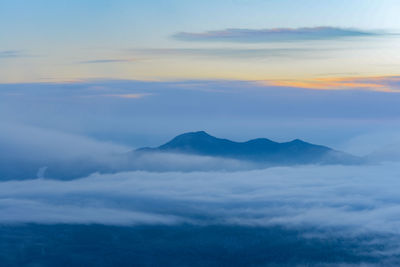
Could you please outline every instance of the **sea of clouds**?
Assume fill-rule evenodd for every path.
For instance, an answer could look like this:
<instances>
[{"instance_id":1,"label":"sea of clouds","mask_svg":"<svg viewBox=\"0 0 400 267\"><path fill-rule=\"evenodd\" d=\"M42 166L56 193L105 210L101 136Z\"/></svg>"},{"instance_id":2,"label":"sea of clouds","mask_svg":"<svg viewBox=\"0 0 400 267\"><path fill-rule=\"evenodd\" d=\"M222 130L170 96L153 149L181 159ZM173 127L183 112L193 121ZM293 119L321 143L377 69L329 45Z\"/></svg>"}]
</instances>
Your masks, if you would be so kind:
<instances>
[{"instance_id":1,"label":"sea of clouds","mask_svg":"<svg viewBox=\"0 0 400 267\"><path fill-rule=\"evenodd\" d=\"M0 222L8 224L17 223L92 223L118 225L159 224L179 224L186 223L203 225L212 224L246 225L262 226L281 225L290 227L307 226L322 228L340 229L345 232L358 233L374 232L396 234L400 234L400 197L398 190L400 183L400 163L387 163L367 166L313 166L277 167L260 170L229 172L147 172L139 171L110 174L93 174L85 178L68 181L62 181L47 179L36 179L20 181L5 181L0 183Z\"/></svg>"}]
</instances>

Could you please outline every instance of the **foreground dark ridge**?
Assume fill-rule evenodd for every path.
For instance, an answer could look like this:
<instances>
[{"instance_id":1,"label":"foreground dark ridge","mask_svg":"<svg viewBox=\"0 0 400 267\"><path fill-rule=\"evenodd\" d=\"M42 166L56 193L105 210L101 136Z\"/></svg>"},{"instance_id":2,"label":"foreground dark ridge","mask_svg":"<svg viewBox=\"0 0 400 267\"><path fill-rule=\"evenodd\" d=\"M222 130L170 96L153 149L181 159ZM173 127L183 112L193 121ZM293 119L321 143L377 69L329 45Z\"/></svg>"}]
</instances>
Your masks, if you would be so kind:
<instances>
[{"instance_id":1,"label":"foreground dark ridge","mask_svg":"<svg viewBox=\"0 0 400 267\"><path fill-rule=\"evenodd\" d=\"M308 143L298 139L288 142L279 143L265 138L260 138L251 140L244 142L236 142L226 139L217 138L202 131L181 134L165 144L155 148L141 148L136 151L143 152L161 152L189 154L218 157L223 157L244 160L270 163L273 164L353 164L362 162L361 158L356 157L346 153L335 150L325 146Z\"/></svg>"}]
</instances>

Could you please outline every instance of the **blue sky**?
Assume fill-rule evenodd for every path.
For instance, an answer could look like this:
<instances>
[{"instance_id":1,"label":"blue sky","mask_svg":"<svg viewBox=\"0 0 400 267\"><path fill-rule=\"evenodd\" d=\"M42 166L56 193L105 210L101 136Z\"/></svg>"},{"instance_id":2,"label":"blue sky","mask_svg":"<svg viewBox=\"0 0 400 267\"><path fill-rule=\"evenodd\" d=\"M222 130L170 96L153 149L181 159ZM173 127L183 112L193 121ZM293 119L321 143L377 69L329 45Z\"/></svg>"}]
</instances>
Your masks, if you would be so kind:
<instances>
[{"instance_id":1,"label":"blue sky","mask_svg":"<svg viewBox=\"0 0 400 267\"><path fill-rule=\"evenodd\" d=\"M289 42L280 38L278 44L266 41L256 44L244 40L244 43L228 42L187 41L173 37L180 33L198 34L229 29L237 29L258 31L288 28L292 30L303 28L331 27L337 29L361 31L371 33L392 33L400 30L400 23L397 16L400 11L400 2L393 0L356 0L318 1L314 0L294 1L287 0L253 1L238 0L220 1L122 1L58 1L40 0L36 1L2 0L0 4L0 29L2 36L0 48L0 82L68 81L95 78L109 78L147 80L228 79L251 80L312 78L325 74L342 72L344 76L351 76L358 68L358 76L383 76L395 74L395 66L391 66L398 58L399 41L395 36L384 34L370 38L355 36L344 38L333 35L327 40L312 40L307 42L299 35ZM261 55L256 62L250 56L239 60L235 57L215 58L222 51L233 50L231 54L235 56L237 48L252 54L254 49L272 50L279 48L290 50L284 57L284 63L280 58L273 60ZM211 56L207 51L191 54L186 50L171 55L167 53L158 54L150 49L201 49L215 49ZM299 56L296 49L317 51ZM14 57L5 57L1 55L10 51L14 53ZM79 64L83 62L97 63L90 66Z\"/></svg>"}]
</instances>

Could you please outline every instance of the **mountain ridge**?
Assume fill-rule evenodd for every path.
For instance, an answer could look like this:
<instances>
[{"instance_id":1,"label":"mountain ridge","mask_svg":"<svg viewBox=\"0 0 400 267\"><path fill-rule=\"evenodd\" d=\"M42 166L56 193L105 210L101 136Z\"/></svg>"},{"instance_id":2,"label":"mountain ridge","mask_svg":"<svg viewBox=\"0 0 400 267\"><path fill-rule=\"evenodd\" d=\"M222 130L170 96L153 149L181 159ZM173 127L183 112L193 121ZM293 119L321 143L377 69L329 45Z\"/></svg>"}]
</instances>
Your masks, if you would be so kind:
<instances>
[{"instance_id":1,"label":"mountain ridge","mask_svg":"<svg viewBox=\"0 0 400 267\"><path fill-rule=\"evenodd\" d=\"M218 138L202 131L184 133L175 137L165 144L153 148L147 147L136 150L138 152L162 152L186 154L217 157L231 158L235 159L260 162L275 164L316 164L320 163L329 164L351 164L361 162L361 158L356 157L347 153L335 150L326 146L309 143L299 139L295 139L291 141L279 143L266 138L257 138L242 142L236 142L228 139Z\"/></svg>"}]
</instances>

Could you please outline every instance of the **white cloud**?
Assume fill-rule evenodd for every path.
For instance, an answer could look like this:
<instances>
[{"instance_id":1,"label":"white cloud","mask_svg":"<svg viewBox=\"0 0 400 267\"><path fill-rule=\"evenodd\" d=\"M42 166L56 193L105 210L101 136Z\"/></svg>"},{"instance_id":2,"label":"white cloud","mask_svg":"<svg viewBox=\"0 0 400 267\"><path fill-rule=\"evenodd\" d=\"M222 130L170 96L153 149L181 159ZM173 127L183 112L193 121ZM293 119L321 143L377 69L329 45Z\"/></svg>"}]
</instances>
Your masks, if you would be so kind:
<instances>
[{"instance_id":1,"label":"white cloud","mask_svg":"<svg viewBox=\"0 0 400 267\"><path fill-rule=\"evenodd\" d=\"M171 172L167 173L127 172L106 175L94 174L87 178L70 181L60 181L41 179L21 181L0 182L0 222L7 222L90 223L94 222L108 224L167 223L189 222L203 224L211 224L215 223L268 226L277 224L295 227L306 226L349 229L353 232L375 232L399 234L400 224L400 197L398 193L400 164L386 164L369 166L317 166L283 167L261 170L234 172L193 172L189 173Z\"/></svg>"}]
</instances>

